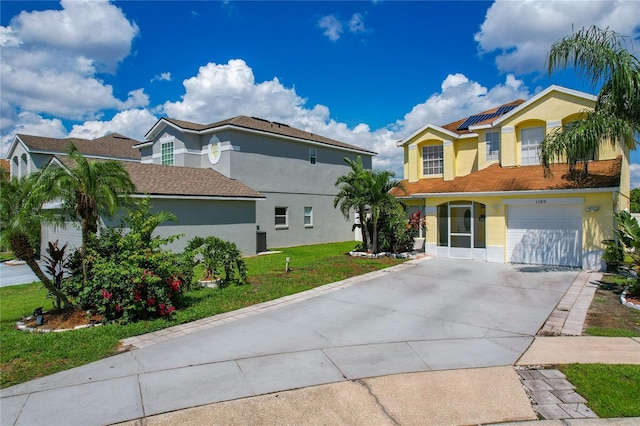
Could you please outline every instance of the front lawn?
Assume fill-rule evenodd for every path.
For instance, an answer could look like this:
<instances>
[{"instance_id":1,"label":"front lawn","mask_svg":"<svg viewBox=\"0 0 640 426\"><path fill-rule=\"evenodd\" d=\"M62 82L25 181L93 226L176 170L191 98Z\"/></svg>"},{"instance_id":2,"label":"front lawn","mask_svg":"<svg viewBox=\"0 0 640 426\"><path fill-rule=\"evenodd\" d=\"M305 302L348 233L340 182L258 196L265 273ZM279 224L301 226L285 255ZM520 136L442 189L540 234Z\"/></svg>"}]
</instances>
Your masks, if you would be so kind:
<instances>
[{"instance_id":1,"label":"front lawn","mask_svg":"<svg viewBox=\"0 0 640 426\"><path fill-rule=\"evenodd\" d=\"M177 311L171 320L164 318L124 325L109 325L60 333L29 333L16 330L14 324L24 316L31 314L37 306L50 307L52 301L46 298L46 292L39 283L0 288L0 387L6 387L98 360L116 352L119 340L222 313L307 290L312 288L402 263L401 259L375 259L353 258L345 254L356 246L354 242L346 242L281 249L282 253L245 258L248 269L248 285L232 286L219 290L205 288L193 290L185 294L186 307ZM290 272L285 272L286 257L290 258Z\"/></svg>"},{"instance_id":2,"label":"front lawn","mask_svg":"<svg viewBox=\"0 0 640 426\"><path fill-rule=\"evenodd\" d=\"M588 401L587 405L600 417L606 418L629 417L640 417L640 365L615 365L593 364L572 364L560 366L561 371L566 375L569 382L576 386L576 391Z\"/></svg>"}]
</instances>

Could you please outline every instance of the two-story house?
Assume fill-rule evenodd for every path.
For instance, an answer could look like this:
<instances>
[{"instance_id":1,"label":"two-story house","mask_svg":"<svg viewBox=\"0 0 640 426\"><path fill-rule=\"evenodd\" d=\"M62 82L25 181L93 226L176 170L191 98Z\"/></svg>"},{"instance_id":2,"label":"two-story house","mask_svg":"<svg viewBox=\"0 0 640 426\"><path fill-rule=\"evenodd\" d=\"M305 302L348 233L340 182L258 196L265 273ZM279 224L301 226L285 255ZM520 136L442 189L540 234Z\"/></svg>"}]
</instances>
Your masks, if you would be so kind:
<instances>
[{"instance_id":1,"label":"two-story house","mask_svg":"<svg viewBox=\"0 0 640 426\"><path fill-rule=\"evenodd\" d=\"M191 237L211 235L234 242L245 255L252 255L268 248L353 240L352 226L332 204L337 191L335 183L339 176L349 173L350 168L343 159L361 157L366 168L370 168L374 152L282 124L261 119L241 116L211 124L203 125L165 118L160 119L146 135L146 140L141 142L115 134L92 140L74 138L60 139L17 134L8 150L12 176L22 176L48 166L73 168L65 152L71 142L88 158L98 161L108 159L119 159L130 175L139 196L150 196L153 209L168 211L177 215L178 223L163 223L156 231L160 235L184 234L169 248L180 251ZM47 241L59 240L77 247L80 243L80 232L73 223L62 226L44 225L42 232L43 251ZM103 218L105 226L116 226L120 219L110 220Z\"/></svg>"},{"instance_id":2,"label":"two-story house","mask_svg":"<svg viewBox=\"0 0 640 426\"><path fill-rule=\"evenodd\" d=\"M259 236L265 237L269 247L282 247L329 242L353 240L352 223L348 223L333 204L337 190L335 183L338 177L348 173L351 169L344 161L345 157L354 160L358 155L362 158L365 168L371 168L374 152L275 122L253 117L239 116L233 118L205 125L162 117L145 136L145 141L134 147L140 149L142 164L160 164L178 167L188 167L212 169L230 179L239 181L264 195L266 199L256 204L256 224ZM201 215L200 211L194 210L191 215Z\"/></svg>"},{"instance_id":3,"label":"two-story house","mask_svg":"<svg viewBox=\"0 0 640 426\"><path fill-rule=\"evenodd\" d=\"M425 251L432 256L483 259L491 262L575 266L598 271L602 266L603 240L613 238L614 212L628 207L630 181L628 152L606 142L588 165L589 178L581 182L569 177L567 164L551 165L552 176L546 177L539 159L539 147L546 135L573 121L585 111L595 106L596 96L552 85L527 101L518 100L445 125L427 124L396 144L404 150L404 183L406 192L395 190L395 195L406 200L412 209L421 209L426 215L426 232Z\"/></svg>"}]
</instances>

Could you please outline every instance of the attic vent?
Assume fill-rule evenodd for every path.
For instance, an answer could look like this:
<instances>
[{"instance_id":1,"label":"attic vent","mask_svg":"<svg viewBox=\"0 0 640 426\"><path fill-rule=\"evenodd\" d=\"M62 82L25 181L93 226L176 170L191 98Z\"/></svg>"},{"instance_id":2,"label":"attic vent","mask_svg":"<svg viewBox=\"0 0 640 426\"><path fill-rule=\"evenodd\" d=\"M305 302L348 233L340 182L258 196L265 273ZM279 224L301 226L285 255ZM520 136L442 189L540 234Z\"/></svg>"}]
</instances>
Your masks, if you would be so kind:
<instances>
[{"instance_id":1,"label":"attic vent","mask_svg":"<svg viewBox=\"0 0 640 426\"><path fill-rule=\"evenodd\" d=\"M505 106L499 107L496 111L492 113L484 114L473 115L466 119L456 130L468 130L469 127L475 124L488 119L500 116L514 109L518 105L511 105L509 106Z\"/></svg>"},{"instance_id":2,"label":"attic vent","mask_svg":"<svg viewBox=\"0 0 640 426\"><path fill-rule=\"evenodd\" d=\"M274 122L272 123L280 127L290 127L289 125L277 122Z\"/></svg>"},{"instance_id":3,"label":"attic vent","mask_svg":"<svg viewBox=\"0 0 640 426\"><path fill-rule=\"evenodd\" d=\"M257 117L253 117L253 116L250 118L257 120L267 123L271 123L270 121L262 118Z\"/></svg>"}]
</instances>

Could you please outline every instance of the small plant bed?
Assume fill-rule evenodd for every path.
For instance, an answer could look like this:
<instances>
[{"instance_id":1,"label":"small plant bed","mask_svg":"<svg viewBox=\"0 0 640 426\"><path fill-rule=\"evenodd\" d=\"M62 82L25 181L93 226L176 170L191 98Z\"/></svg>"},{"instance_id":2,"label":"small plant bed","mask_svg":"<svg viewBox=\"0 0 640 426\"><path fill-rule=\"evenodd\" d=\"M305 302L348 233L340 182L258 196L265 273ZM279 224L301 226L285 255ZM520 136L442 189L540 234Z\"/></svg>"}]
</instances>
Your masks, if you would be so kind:
<instances>
[{"instance_id":1,"label":"small plant bed","mask_svg":"<svg viewBox=\"0 0 640 426\"><path fill-rule=\"evenodd\" d=\"M104 318L102 315L96 314L90 311L76 310L69 311L59 310L52 310L42 314L42 324L38 324L37 316L33 315L23 319L17 323L17 328L26 331L37 332L68 331L102 324Z\"/></svg>"},{"instance_id":2,"label":"small plant bed","mask_svg":"<svg viewBox=\"0 0 640 426\"><path fill-rule=\"evenodd\" d=\"M604 275L601 281L600 288L597 290L588 312L585 324L585 333L589 335L599 336L620 337L640 337L640 311L628 308L620 303L620 295L628 281L626 278L618 275Z\"/></svg>"},{"instance_id":3,"label":"small plant bed","mask_svg":"<svg viewBox=\"0 0 640 426\"><path fill-rule=\"evenodd\" d=\"M636 417L640 415L640 405L637 398L640 394L640 365L616 365L594 364L572 364L558 367L567 376L567 380L576 387L576 391L588 401L587 406L602 418Z\"/></svg>"}]
</instances>

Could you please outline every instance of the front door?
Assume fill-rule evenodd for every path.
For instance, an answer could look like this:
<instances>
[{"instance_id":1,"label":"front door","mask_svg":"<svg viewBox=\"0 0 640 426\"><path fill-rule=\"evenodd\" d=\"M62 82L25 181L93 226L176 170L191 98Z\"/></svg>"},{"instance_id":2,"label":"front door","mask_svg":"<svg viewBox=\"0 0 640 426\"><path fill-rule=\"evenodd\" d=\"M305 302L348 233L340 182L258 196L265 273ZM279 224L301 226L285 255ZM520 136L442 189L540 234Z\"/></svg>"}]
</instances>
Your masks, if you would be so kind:
<instances>
[{"instance_id":1,"label":"front door","mask_svg":"<svg viewBox=\"0 0 640 426\"><path fill-rule=\"evenodd\" d=\"M473 209L473 203L468 204L449 204L449 256L453 258L462 258L469 259L473 258L473 240L474 242L473 227L474 218Z\"/></svg>"}]
</instances>

